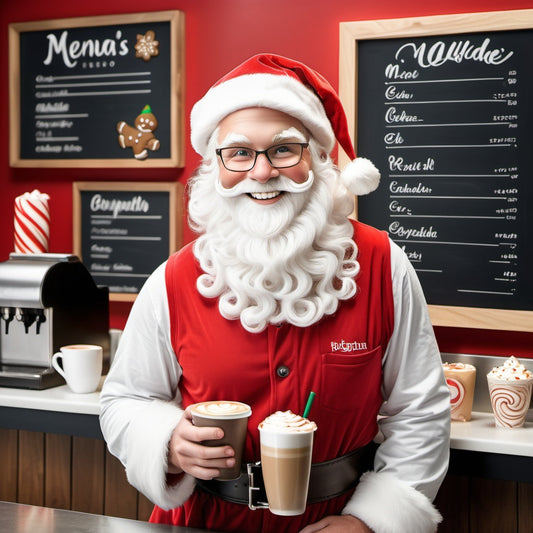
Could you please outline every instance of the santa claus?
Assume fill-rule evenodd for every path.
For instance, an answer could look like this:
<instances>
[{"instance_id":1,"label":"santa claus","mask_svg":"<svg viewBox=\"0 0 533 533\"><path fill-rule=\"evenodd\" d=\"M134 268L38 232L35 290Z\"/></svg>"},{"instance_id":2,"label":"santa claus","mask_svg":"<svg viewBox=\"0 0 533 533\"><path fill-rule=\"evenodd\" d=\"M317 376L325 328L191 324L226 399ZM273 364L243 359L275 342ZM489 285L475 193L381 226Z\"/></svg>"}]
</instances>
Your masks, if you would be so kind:
<instances>
[{"instance_id":1,"label":"santa claus","mask_svg":"<svg viewBox=\"0 0 533 533\"><path fill-rule=\"evenodd\" d=\"M326 532L427 533L434 532L441 516L431 503L445 474L448 460L449 395L421 287L404 253L382 232L350 219L354 194L367 194L377 186L379 175L371 162L355 156L342 106L330 83L304 64L280 56L264 54L250 58L214 85L191 111L191 142L203 163L190 183L189 222L201 235L158 268L146 283L134 304L102 393L102 429L111 452L124 463L129 481L156 504L151 521L221 531L244 532ZM260 459L258 423L276 410L302 412L310 390L317 392L311 418L317 423L312 471L319 473L303 515L286 517L248 508L246 473L234 482L215 482L220 468L234 465L234 450L228 446L205 447L201 442L222 437L221 429L194 427L188 406L201 401L225 399L242 401L252 407L243 461L250 464ZM329 156L337 141L353 162L340 173Z\"/></svg>"}]
</instances>

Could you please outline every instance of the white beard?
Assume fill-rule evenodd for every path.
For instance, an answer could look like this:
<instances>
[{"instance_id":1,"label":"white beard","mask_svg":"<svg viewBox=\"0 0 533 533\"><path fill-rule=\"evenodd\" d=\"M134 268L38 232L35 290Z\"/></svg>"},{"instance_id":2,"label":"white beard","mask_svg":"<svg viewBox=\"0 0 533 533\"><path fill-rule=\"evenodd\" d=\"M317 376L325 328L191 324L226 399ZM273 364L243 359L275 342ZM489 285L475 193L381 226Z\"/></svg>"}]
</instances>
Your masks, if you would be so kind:
<instances>
[{"instance_id":1,"label":"white beard","mask_svg":"<svg viewBox=\"0 0 533 533\"><path fill-rule=\"evenodd\" d=\"M301 210L302 206L297 202L292 201L292 197L286 195L274 204L263 206L265 209L258 209L258 205L246 197L241 197L236 200L234 207L234 215L235 221L239 228L247 234L250 238L263 240L272 238L278 235L287 228L297 212Z\"/></svg>"},{"instance_id":2,"label":"white beard","mask_svg":"<svg viewBox=\"0 0 533 533\"><path fill-rule=\"evenodd\" d=\"M269 324L289 323L301 327L306 327L335 312L340 300L351 298L356 292L355 277L359 270L356 245L352 238L353 228L347 218L353 207L353 199L339 183L338 173L329 159L314 165L314 181L308 189L297 193L285 192L280 200L270 205L259 205L245 195L225 198L217 193L218 167L214 158L211 163L203 165L191 183L190 190L189 215L192 228L205 233L195 242L194 253L204 273L197 279L197 288L204 297L219 298L219 311L226 319L239 319L246 330L259 333ZM279 190L284 186L269 181L262 190ZM319 151L311 145L313 157Z\"/></svg>"},{"instance_id":3,"label":"white beard","mask_svg":"<svg viewBox=\"0 0 533 533\"><path fill-rule=\"evenodd\" d=\"M302 184L298 184L283 175L271 179L266 183L262 184L248 179L242 181L230 190L222 188L217 178L214 189L226 200L224 204L231 214L235 222L243 232L248 234L250 238L270 239L277 236L289 226L297 214L301 212L309 196L308 192L314 183L314 175L311 171L308 180ZM276 203L260 206L248 197L247 193L270 193L274 191L283 192L281 197Z\"/></svg>"}]
</instances>

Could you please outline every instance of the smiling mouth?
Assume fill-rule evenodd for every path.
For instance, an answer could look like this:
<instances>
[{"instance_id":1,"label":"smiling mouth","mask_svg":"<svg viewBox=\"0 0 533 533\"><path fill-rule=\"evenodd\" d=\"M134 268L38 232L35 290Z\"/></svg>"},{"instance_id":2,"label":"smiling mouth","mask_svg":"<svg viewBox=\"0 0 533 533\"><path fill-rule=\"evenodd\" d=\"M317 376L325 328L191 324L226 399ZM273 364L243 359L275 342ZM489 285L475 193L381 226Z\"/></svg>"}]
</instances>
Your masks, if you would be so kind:
<instances>
[{"instance_id":1,"label":"smiling mouth","mask_svg":"<svg viewBox=\"0 0 533 533\"><path fill-rule=\"evenodd\" d=\"M269 192L265 192L249 193L247 194L252 198L256 200L269 200L278 197L281 193L281 191L273 191Z\"/></svg>"}]
</instances>

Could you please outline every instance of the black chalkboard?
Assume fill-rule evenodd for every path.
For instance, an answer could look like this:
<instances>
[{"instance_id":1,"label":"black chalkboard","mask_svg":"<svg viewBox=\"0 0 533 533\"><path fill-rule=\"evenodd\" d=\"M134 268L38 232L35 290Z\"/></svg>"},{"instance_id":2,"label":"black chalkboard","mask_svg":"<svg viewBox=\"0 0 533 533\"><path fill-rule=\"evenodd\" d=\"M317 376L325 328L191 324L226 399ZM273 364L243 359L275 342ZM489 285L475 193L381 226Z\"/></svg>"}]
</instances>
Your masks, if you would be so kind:
<instances>
[{"instance_id":1,"label":"black chalkboard","mask_svg":"<svg viewBox=\"0 0 533 533\"><path fill-rule=\"evenodd\" d=\"M355 126L357 153L371 159L381 171L382 181L377 191L358 200L358 219L388 232L392 239L404 249L417 272L430 305L533 311L533 248L530 243L533 236L533 152L532 148L533 114L533 29L482 32L360 40L357 45L357 120Z\"/></svg>"},{"instance_id":2,"label":"black chalkboard","mask_svg":"<svg viewBox=\"0 0 533 533\"><path fill-rule=\"evenodd\" d=\"M92 183L74 183L75 253L80 257L98 285L108 286L111 294L111 299L133 299L117 295L136 295L150 274L179 247L178 226L181 220L177 191L183 189L179 183Z\"/></svg>"},{"instance_id":3,"label":"black chalkboard","mask_svg":"<svg viewBox=\"0 0 533 533\"><path fill-rule=\"evenodd\" d=\"M183 136L180 131L181 102L177 101L176 85L181 78L176 71L182 51L174 46L178 41L179 12L157 13L75 19L11 25L12 74L18 81L13 87L15 106L12 124L12 165L33 165L43 161L50 166L66 165L109 166L112 161L118 166L181 166ZM135 119L151 117L151 124L143 134ZM119 133L117 126L122 122L126 123ZM142 144L147 150L135 150Z\"/></svg>"}]
</instances>

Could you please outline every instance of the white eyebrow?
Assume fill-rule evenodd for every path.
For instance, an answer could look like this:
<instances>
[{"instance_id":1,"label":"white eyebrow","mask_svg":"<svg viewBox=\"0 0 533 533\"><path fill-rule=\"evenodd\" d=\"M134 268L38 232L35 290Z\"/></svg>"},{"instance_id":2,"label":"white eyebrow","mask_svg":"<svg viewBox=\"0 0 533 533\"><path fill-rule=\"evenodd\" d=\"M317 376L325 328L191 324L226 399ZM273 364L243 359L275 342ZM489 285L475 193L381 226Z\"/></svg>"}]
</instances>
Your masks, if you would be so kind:
<instances>
[{"instance_id":1,"label":"white eyebrow","mask_svg":"<svg viewBox=\"0 0 533 533\"><path fill-rule=\"evenodd\" d=\"M252 143L245 135L232 132L230 132L223 140L219 147L231 146L235 146L241 144L247 145Z\"/></svg>"},{"instance_id":2,"label":"white eyebrow","mask_svg":"<svg viewBox=\"0 0 533 533\"><path fill-rule=\"evenodd\" d=\"M301 131L294 127L291 127L273 136L272 142L275 144L286 142L286 141L307 142L305 135ZM250 139L245 135L232 132L230 132L219 145L219 147L236 146L241 144L250 145L251 143Z\"/></svg>"},{"instance_id":3,"label":"white eyebrow","mask_svg":"<svg viewBox=\"0 0 533 533\"><path fill-rule=\"evenodd\" d=\"M287 141L289 140L303 143L307 142L305 135L299 130L293 126L275 135L272 140L274 144Z\"/></svg>"}]
</instances>

